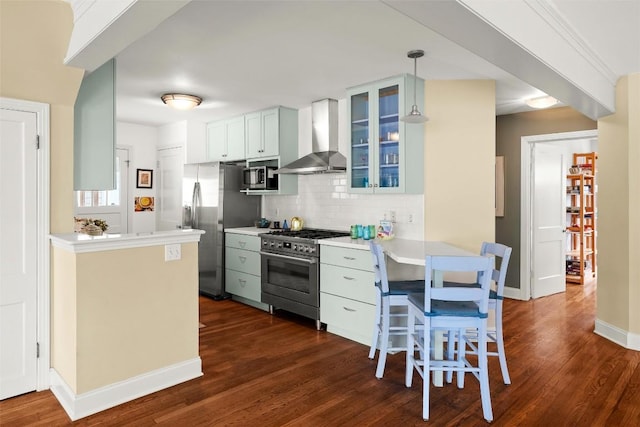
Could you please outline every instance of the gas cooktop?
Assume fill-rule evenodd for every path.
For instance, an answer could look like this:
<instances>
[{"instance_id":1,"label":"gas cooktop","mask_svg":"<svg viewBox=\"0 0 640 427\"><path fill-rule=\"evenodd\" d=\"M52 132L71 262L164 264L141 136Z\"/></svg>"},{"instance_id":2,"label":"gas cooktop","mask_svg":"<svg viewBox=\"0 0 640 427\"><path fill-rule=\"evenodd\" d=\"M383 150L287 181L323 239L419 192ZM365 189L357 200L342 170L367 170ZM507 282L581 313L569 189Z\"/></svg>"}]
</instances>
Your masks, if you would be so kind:
<instances>
[{"instance_id":1,"label":"gas cooktop","mask_svg":"<svg viewBox=\"0 0 640 427\"><path fill-rule=\"evenodd\" d=\"M306 228L298 231L286 230L282 229L272 230L267 233L262 233L263 235L267 235L270 237L276 237L306 239L320 239L336 237L349 236L351 233L341 231L321 229Z\"/></svg>"}]
</instances>

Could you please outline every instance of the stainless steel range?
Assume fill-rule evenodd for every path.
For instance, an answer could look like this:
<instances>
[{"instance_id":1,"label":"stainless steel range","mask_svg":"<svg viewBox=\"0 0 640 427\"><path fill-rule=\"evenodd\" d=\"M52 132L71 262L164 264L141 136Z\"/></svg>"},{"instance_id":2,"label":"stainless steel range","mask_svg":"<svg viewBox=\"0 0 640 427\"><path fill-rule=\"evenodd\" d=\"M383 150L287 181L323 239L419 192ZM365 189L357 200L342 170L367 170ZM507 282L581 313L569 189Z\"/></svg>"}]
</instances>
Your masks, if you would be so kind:
<instances>
[{"instance_id":1,"label":"stainless steel range","mask_svg":"<svg viewBox=\"0 0 640 427\"><path fill-rule=\"evenodd\" d=\"M321 328L319 304L320 297L319 293L320 275L319 261L320 253L318 240L325 238L348 236L348 232L318 229L305 229L298 231L285 231L275 230L268 233L260 234L261 240L261 299L263 303L269 304L271 314L276 309L283 309L316 320L317 329Z\"/></svg>"}]
</instances>

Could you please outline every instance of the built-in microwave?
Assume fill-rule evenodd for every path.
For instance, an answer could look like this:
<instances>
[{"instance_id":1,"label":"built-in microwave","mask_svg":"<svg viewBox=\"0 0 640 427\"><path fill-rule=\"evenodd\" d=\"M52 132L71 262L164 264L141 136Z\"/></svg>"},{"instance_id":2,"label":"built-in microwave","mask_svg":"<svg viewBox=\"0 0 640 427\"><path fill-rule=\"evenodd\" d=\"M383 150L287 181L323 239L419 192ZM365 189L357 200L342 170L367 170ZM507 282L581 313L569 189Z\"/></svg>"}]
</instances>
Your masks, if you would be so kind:
<instances>
[{"instance_id":1,"label":"built-in microwave","mask_svg":"<svg viewBox=\"0 0 640 427\"><path fill-rule=\"evenodd\" d=\"M277 168L273 166L253 166L243 169L242 189L261 190L278 190L278 175L274 173Z\"/></svg>"}]
</instances>

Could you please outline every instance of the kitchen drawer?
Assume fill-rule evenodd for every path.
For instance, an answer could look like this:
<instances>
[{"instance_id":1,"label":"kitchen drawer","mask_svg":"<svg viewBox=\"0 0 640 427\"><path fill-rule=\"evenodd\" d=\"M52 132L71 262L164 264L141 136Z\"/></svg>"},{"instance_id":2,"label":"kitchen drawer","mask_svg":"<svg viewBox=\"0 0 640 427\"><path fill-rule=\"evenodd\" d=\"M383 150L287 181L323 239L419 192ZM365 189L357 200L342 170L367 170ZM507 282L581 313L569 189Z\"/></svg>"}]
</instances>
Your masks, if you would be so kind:
<instances>
[{"instance_id":1,"label":"kitchen drawer","mask_svg":"<svg viewBox=\"0 0 640 427\"><path fill-rule=\"evenodd\" d=\"M225 267L228 271L230 269L258 276L261 276L261 261L259 252L238 249L231 247L225 247Z\"/></svg>"},{"instance_id":2,"label":"kitchen drawer","mask_svg":"<svg viewBox=\"0 0 640 427\"><path fill-rule=\"evenodd\" d=\"M225 288L226 292L255 301L260 302L261 300L261 287L260 278L261 277L233 270L227 269L225 273Z\"/></svg>"},{"instance_id":3,"label":"kitchen drawer","mask_svg":"<svg viewBox=\"0 0 640 427\"><path fill-rule=\"evenodd\" d=\"M319 291L371 304L375 304L376 299L375 284L375 276L373 272L366 271L338 266L327 264L321 264L321 287Z\"/></svg>"},{"instance_id":4,"label":"kitchen drawer","mask_svg":"<svg viewBox=\"0 0 640 427\"><path fill-rule=\"evenodd\" d=\"M322 263L330 264L340 266L368 271L373 271L373 266L372 253L368 250L349 249L331 246L320 245L321 254L320 258Z\"/></svg>"},{"instance_id":5,"label":"kitchen drawer","mask_svg":"<svg viewBox=\"0 0 640 427\"><path fill-rule=\"evenodd\" d=\"M260 237L255 236L251 236L243 234L229 233L225 233L225 246L228 247L248 250L251 251L260 251L260 244L261 240Z\"/></svg>"},{"instance_id":6,"label":"kitchen drawer","mask_svg":"<svg viewBox=\"0 0 640 427\"><path fill-rule=\"evenodd\" d=\"M321 292L320 297L320 314L321 322L327 324L327 331L361 343L366 345L370 344L373 328L375 316L375 307L372 305L333 295Z\"/></svg>"}]
</instances>

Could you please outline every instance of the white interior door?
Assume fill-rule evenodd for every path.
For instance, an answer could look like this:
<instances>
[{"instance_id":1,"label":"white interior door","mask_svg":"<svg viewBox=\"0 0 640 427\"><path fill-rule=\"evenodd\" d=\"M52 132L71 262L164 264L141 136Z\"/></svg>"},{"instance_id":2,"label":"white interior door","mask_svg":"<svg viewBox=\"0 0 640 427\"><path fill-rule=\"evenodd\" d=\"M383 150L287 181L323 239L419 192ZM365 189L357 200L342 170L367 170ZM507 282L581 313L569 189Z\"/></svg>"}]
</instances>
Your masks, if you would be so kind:
<instances>
[{"instance_id":1,"label":"white interior door","mask_svg":"<svg viewBox=\"0 0 640 427\"><path fill-rule=\"evenodd\" d=\"M0 400L34 390L37 384L37 259L37 152L37 118L36 113L2 109L0 123L0 204Z\"/></svg>"},{"instance_id":2,"label":"white interior door","mask_svg":"<svg viewBox=\"0 0 640 427\"><path fill-rule=\"evenodd\" d=\"M157 214L157 230L174 230L182 225L182 181L184 166L184 156L182 147L171 148L158 150L158 166L159 176L158 199L156 204Z\"/></svg>"},{"instance_id":3,"label":"white interior door","mask_svg":"<svg viewBox=\"0 0 640 427\"><path fill-rule=\"evenodd\" d=\"M532 275L531 296L535 298L566 291L565 266L565 229L566 193L564 157L562 148L545 143L536 143L534 147L532 159L533 169L533 204L532 208L533 234Z\"/></svg>"}]
</instances>

